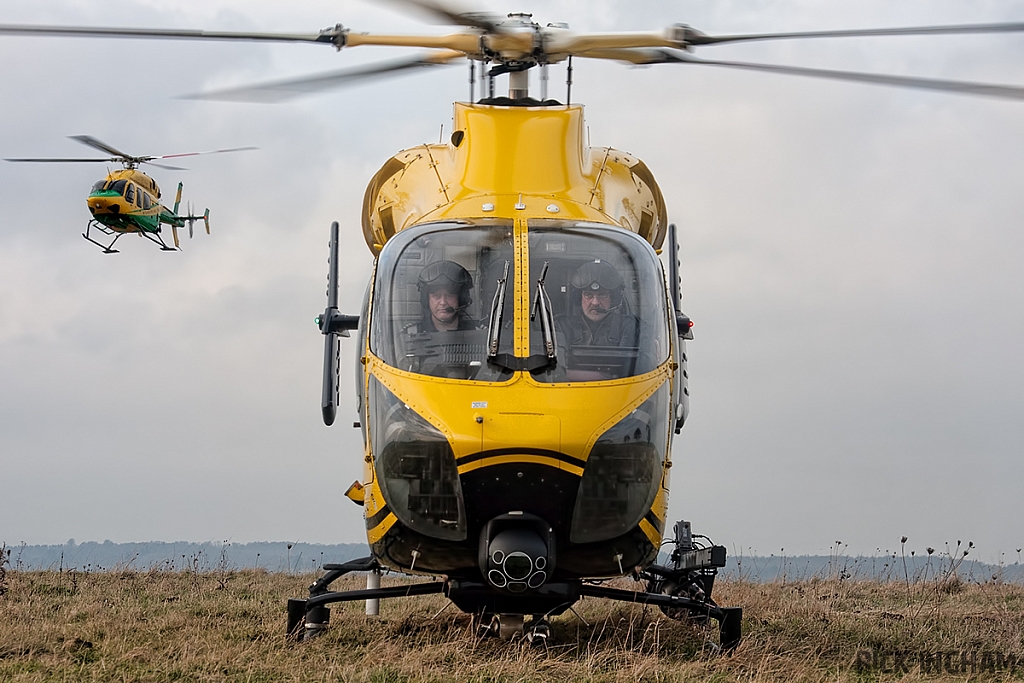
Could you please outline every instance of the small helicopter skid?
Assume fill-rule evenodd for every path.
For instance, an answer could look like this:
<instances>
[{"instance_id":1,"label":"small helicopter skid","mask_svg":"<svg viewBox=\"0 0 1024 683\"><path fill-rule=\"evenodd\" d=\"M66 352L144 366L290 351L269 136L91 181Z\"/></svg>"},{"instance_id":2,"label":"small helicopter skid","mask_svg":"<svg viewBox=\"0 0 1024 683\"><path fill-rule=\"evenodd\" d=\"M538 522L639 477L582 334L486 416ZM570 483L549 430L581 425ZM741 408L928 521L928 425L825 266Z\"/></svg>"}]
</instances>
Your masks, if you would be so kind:
<instances>
[{"instance_id":1,"label":"small helicopter skid","mask_svg":"<svg viewBox=\"0 0 1024 683\"><path fill-rule=\"evenodd\" d=\"M115 244L126 232L118 231L113 229L94 219L88 222L86 230L82 235L84 239L100 247L105 254L109 254L120 253L120 251L113 248ZM173 252L179 250L167 245L158 233L151 233L147 231L136 231L136 234L149 240L158 246L163 251ZM104 244L91 236L90 233L94 229L105 235L114 237L108 244Z\"/></svg>"},{"instance_id":2,"label":"small helicopter skid","mask_svg":"<svg viewBox=\"0 0 1024 683\"><path fill-rule=\"evenodd\" d=\"M546 643L551 631L549 618L567 612L583 596L659 607L667 618L703 627L713 620L718 622L720 652L730 652L736 648L742 637L742 607L721 607L711 598L717 570L726 564L726 549L722 546L696 544L689 521L679 521L674 526L675 538L667 542L675 546L667 565L653 564L633 575L634 580L646 583L646 590L627 590L603 586L596 582L582 580L549 582L535 595L508 596L497 592L481 579L450 577L440 580L380 588L382 567L374 557L364 557L341 564L326 564L326 573L310 586L308 598L287 600L287 635L297 641L309 640L323 634L330 627L330 603L366 601L368 615L378 615L380 599L442 594L463 611L473 613L477 633L484 637L492 636L507 640L523 638L532 645ZM330 591L330 584L346 574L368 572L367 590Z\"/></svg>"}]
</instances>

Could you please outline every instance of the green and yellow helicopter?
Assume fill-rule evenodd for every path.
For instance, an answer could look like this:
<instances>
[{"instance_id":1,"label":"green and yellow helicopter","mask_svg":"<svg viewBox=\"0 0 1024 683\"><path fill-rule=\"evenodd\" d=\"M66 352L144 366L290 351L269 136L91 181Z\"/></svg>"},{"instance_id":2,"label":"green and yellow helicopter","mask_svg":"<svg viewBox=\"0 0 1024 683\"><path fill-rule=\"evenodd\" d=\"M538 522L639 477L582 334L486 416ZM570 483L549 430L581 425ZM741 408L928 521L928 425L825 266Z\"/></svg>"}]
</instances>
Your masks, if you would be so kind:
<instances>
[{"instance_id":1,"label":"green and yellow helicopter","mask_svg":"<svg viewBox=\"0 0 1024 683\"><path fill-rule=\"evenodd\" d=\"M248 147L158 156L135 156L129 155L91 136L79 135L70 138L114 156L106 158L7 158L8 162L53 163L105 163L118 162L123 165L123 169L110 172L105 178L95 183L87 199L91 218L82 236L108 254L120 252L113 246L123 235L134 233L155 243L164 251L180 250L178 228L188 227L189 237L193 237L193 227L196 221L203 221L207 234L210 233L209 208L201 215L192 215L192 211L179 215L183 184L179 183L173 208L169 208L159 203L161 192L156 182L137 167L143 163L170 170L186 170L179 167L155 163L155 160L195 156L207 154L252 150L256 147ZM161 235L163 225L170 225L174 247L167 245ZM92 237L93 229L113 239L105 244Z\"/></svg>"},{"instance_id":2,"label":"green and yellow helicopter","mask_svg":"<svg viewBox=\"0 0 1024 683\"><path fill-rule=\"evenodd\" d=\"M372 77L463 61L469 64L470 98L455 104L453 132L447 141L411 147L388 159L368 183L360 215L361 230L375 266L358 316L338 311L339 225L332 224L327 308L317 321L325 340L322 411L325 424L334 424L338 402L339 338L356 331L356 395L363 446L364 477L345 494L363 506L370 556L344 564L329 565L305 598L288 601L288 631L302 639L328 628L330 603L365 599L371 612L379 599L441 592L489 632L544 641L550 620L586 596L659 606L670 618L719 624L719 644L728 649L740 642L742 610L718 605L712 596L717 570L725 565L725 548L706 541L681 520L665 541L673 440L690 412L685 340L692 339L691 322L681 309L676 238L665 199L650 169L639 158L613 148L588 146L582 106L571 103L572 59L600 59L632 64L707 65L1024 100L1024 88L697 58L691 52L699 47L758 40L1020 32L1024 24L1010 24L711 36L682 24L651 32L582 34L562 24L538 24L528 13L499 17L458 11L436 0L406 0L459 29L445 35L360 34L339 25L311 34L238 33L151 29L0 26L0 33L151 38L310 42L341 49L365 45L424 48L427 54L378 65L203 95L212 99L275 101ZM366 590L330 591L331 582L356 570L369 573ZM551 99L547 93L549 67L566 64L565 100ZM429 577L429 581L380 588L381 569ZM310 509L323 494L322 482L311 478L301 492ZM601 584L622 576L637 580L633 591ZM687 486L700 481L692 466L674 470ZM496 94L495 80L508 76L507 95ZM664 543L674 544L667 563L658 560ZM529 75L540 71L538 98ZM478 64L482 94L476 97Z\"/></svg>"}]
</instances>

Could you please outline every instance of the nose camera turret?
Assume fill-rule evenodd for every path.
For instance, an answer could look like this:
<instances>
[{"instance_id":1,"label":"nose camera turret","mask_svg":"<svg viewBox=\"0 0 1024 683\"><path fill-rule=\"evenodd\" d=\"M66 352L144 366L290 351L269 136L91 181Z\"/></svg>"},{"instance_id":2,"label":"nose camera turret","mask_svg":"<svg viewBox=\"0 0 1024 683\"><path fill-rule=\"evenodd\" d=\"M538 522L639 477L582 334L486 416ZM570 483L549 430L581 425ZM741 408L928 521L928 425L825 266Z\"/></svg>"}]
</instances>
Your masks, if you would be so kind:
<instances>
[{"instance_id":1,"label":"nose camera turret","mask_svg":"<svg viewBox=\"0 0 1024 683\"><path fill-rule=\"evenodd\" d=\"M479 566L488 583L498 589L519 593L542 586L551 577L555 563L555 539L553 531L549 524L539 517L518 511L495 517L482 528L479 549Z\"/></svg>"}]
</instances>

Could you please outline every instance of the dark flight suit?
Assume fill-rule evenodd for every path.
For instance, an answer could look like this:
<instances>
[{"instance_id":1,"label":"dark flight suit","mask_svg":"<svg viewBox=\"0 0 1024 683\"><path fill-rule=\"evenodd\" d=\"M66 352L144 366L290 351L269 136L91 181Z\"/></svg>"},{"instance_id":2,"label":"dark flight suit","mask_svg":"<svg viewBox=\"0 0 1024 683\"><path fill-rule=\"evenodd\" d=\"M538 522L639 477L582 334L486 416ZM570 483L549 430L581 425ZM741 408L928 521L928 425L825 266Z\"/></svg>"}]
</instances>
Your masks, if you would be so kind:
<instances>
[{"instance_id":1,"label":"dark flight suit","mask_svg":"<svg viewBox=\"0 0 1024 683\"><path fill-rule=\"evenodd\" d=\"M569 370L577 369L579 364L573 362L572 349L591 346L635 348L639 343L639 324L635 316L612 311L602 320L595 323L580 314L561 316L556 320L556 330L562 337L569 351L566 366ZM612 363L606 368L587 368L600 371L610 378L632 375L635 358L628 362Z\"/></svg>"}]
</instances>

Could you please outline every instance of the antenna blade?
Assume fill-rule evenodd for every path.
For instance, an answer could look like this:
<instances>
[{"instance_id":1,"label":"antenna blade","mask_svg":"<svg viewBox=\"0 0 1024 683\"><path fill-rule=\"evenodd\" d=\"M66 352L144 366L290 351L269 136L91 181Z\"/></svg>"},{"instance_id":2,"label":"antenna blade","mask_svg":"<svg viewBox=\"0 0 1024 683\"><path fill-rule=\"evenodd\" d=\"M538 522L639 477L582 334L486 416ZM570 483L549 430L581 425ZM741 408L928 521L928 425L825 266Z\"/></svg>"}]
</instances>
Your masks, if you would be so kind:
<instances>
[{"instance_id":1,"label":"antenna blade","mask_svg":"<svg viewBox=\"0 0 1024 683\"><path fill-rule=\"evenodd\" d=\"M132 159L133 157L91 136L85 135L68 136L68 137L86 145L124 159Z\"/></svg>"},{"instance_id":2,"label":"antenna blade","mask_svg":"<svg viewBox=\"0 0 1024 683\"><path fill-rule=\"evenodd\" d=\"M379 63L366 67L330 72L311 77L292 79L185 96L181 99L231 101L261 103L278 103L297 97L335 88L340 88L360 81L384 77L419 68L443 65L464 57L462 52L447 50L410 59L400 60Z\"/></svg>"},{"instance_id":3,"label":"antenna blade","mask_svg":"<svg viewBox=\"0 0 1024 683\"><path fill-rule=\"evenodd\" d=\"M966 82L854 72L740 62L704 60L682 53L671 53L665 62L678 62L718 66L773 73L855 82L937 91L968 95L995 97L1007 99L1024 100L1024 87Z\"/></svg>"}]
</instances>

